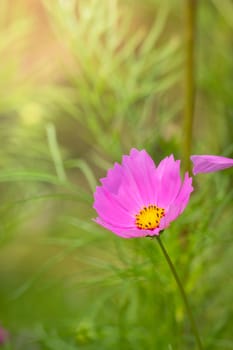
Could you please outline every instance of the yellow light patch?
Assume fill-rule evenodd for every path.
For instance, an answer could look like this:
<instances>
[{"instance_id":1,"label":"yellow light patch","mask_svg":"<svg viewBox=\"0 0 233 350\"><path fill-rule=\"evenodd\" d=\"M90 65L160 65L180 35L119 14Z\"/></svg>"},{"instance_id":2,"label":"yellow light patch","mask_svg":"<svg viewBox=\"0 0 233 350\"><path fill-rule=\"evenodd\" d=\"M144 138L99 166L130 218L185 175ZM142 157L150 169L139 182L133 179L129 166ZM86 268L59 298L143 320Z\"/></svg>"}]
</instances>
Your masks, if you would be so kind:
<instances>
[{"instance_id":1,"label":"yellow light patch","mask_svg":"<svg viewBox=\"0 0 233 350\"><path fill-rule=\"evenodd\" d=\"M165 210L162 208L160 208L155 205L150 205L142 208L138 214L136 214L136 222L135 220L136 225L139 229L152 230L159 227L160 221L165 215Z\"/></svg>"}]
</instances>

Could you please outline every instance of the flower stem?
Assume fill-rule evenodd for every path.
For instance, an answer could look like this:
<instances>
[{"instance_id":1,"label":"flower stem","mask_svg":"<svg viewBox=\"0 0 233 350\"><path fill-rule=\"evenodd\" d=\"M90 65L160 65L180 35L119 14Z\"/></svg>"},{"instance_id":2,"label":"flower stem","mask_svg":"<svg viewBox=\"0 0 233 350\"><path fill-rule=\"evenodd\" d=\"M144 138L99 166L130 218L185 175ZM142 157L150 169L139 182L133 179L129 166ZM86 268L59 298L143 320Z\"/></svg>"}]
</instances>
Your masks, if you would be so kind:
<instances>
[{"instance_id":1,"label":"flower stem","mask_svg":"<svg viewBox=\"0 0 233 350\"><path fill-rule=\"evenodd\" d=\"M196 339L196 340L199 350L203 350L203 348L198 331L194 318L192 314L191 308L188 301L185 291L179 277L173 264L161 240L159 236L156 236L157 240L164 255L166 259L172 273L176 281L177 285L179 289L188 314L191 326Z\"/></svg>"},{"instance_id":2,"label":"flower stem","mask_svg":"<svg viewBox=\"0 0 233 350\"><path fill-rule=\"evenodd\" d=\"M183 142L183 148L184 166L185 170L190 171L190 159L192 143L193 124L194 116L195 94L195 57L194 59L195 51L196 27L196 17L198 2L198 0L185 0L185 13L186 27L184 28L185 34L185 68L184 97L184 102L185 100L184 109Z\"/></svg>"}]
</instances>

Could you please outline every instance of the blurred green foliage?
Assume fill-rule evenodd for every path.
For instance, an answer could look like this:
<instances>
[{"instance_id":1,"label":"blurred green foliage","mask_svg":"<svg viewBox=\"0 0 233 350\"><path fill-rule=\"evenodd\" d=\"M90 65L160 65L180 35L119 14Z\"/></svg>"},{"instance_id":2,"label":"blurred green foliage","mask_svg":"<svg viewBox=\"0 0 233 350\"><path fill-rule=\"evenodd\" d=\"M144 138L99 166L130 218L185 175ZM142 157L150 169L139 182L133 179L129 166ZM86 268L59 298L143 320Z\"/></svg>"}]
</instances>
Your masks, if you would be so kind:
<instances>
[{"instance_id":1,"label":"blurred green foliage","mask_svg":"<svg viewBox=\"0 0 233 350\"><path fill-rule=\"evenodd\" d=\"M92 194L99 177L103 176L108 168L132 147L145 148L157 162L171 152L178 158L182 155L182 133L181 124L183 100L182 86L184 49L183 40L184 24L182 7L179 2L140 1L94 0L44 1L43 5L49 29L53 31L57 59L52 63L44 50L42 64L32 60L30 68L25 63L30 47L29 40L33 33L33 21L26 16L26 7L16 6L7 22L8 14L12 6L7 0L3 0L0 12L1 61L0 70L0 134L2 142L0 152L0 185L1 191L0 214L0 323L11 333L10 342L1 348L13 350L136 349L195 349L195 343L183 304L169 270L155 242L149 239L123 240L99 227L91 220L95 215L92 206ZM195 178L195 191L185 212L162 237L188 293L205 349L232 349L232 277L231 273L232 239L232 171L228 171ZM232 3L227 0L221 1L199 2L197 44L197 100L194 135L193 153L213 153L232 156L232 50ZM33 37L35 47L40 40ZM45 78L44 71L51 73Z\"/></svg>"}]
</instances>

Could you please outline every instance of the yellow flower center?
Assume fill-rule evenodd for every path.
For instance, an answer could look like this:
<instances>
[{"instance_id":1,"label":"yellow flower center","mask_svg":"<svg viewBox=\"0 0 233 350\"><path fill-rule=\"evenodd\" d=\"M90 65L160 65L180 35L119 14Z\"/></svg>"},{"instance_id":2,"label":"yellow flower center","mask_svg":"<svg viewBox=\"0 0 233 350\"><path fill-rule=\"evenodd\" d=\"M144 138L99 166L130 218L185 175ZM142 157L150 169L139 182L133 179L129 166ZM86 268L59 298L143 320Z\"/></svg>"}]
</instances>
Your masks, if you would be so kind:
<instances>
[{"instance_id":1,"label":"yellow flower center","mask_svg":"<svg viewBox=\"0 0 233 350\"><path fill-rule=\"evenodd\" d=\"M152 230L159 227L160 221L165 215L165 210L162 208L160 208L155 205L150 205L142 208L138 214L136 214L136 221L135 221L137 228L142 229L148 230Z\"/></svg>"}]
</instances>

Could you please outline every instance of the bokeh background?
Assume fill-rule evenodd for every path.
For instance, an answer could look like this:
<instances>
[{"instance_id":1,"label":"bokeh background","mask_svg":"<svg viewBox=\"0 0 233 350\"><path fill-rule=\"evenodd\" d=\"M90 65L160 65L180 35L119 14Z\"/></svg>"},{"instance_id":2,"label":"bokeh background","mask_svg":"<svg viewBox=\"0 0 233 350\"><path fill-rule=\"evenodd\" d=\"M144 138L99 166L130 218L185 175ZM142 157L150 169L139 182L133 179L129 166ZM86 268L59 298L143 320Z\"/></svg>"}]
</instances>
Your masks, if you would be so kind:
<instances>
[{"instance_id":1,"label":"bokeh background","mask_svg":"<svg viewBox=\"0 0 233 350\"><path fill-rule=\"evenodd\" d=\"M156 243L148 239L121 239L93 223L93 190L110 166L133 147L145 148L157 162L172 152L176 158L184 158L183 108L185 96L184 77L185 65L186 1L126 0L1 0L0 13L0 252L0 326L9 331L9 340L0 346L5 349L28 350L122 349L126 350L157 349L195 349L195 343L184 307L175 283ZM232 170L198 176L195 180L195 191L185 212L163 235L163 240L185 286L206 349L233 349L232 326L233 317L232 300ZM216 154L232 157L233 103L233 60L233 3L229 0L198 1L195 41L196 79L196 98L192 150L192 154Z\"/></svg>"}]
</instances>

